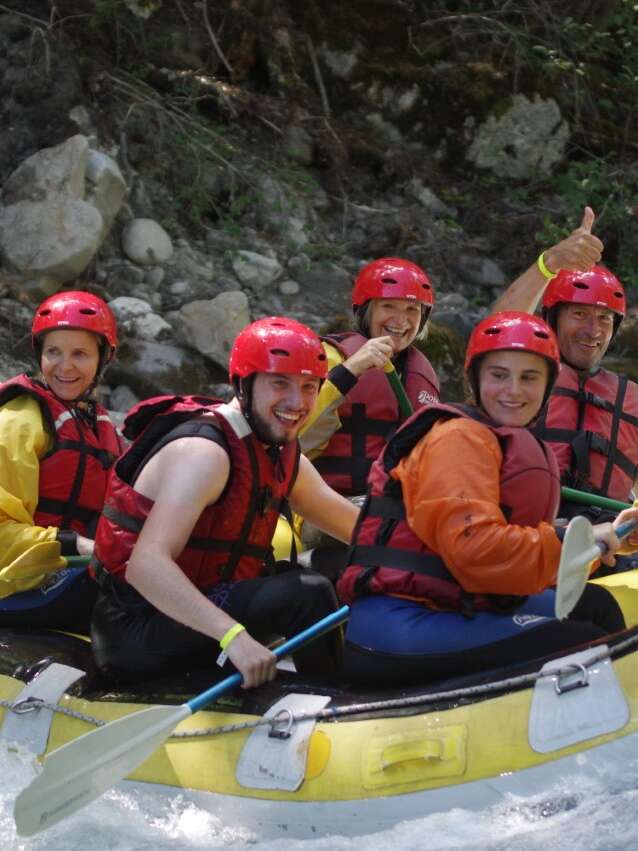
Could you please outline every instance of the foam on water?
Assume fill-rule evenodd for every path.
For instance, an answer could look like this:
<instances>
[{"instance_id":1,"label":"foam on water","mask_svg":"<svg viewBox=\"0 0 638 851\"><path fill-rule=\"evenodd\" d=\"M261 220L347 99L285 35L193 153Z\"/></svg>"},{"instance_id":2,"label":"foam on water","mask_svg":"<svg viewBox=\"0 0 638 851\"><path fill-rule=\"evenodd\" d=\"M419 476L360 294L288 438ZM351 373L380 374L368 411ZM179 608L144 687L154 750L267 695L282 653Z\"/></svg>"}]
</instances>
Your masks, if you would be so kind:
<instances>
[{"instance_id":1,"label":"foam on water","mask_svg":"<svg viewBox=\"0 0 638 851\"><path fill-rule=\"evenodd\" d=\"M16 836L12 813L14 798L32 779L36 770L30 755L8 751L6 745L0 745L0 776L4 777L0 795L0 850L5 851L145 851L151 847L155 851L330 851L359 851L364 843L366 851L421 851L425 847L434 851L569 851L586 848L590 851L625 851L638 847L638 820L634 816L638 803L638 778L619 772L618 783L613 790L601 788L585 775L570 778L569 787L556 786L546 796L526 799L509 796L503 803L477 813L458 809L402 823L390 830L359 838L331 836L313 840L263 840L236 824L224 824L220 819L197 807L183 795L168 796L149 792L114 790L64 822L37 836L25 839Z\"/></svg>"}]
</instances>

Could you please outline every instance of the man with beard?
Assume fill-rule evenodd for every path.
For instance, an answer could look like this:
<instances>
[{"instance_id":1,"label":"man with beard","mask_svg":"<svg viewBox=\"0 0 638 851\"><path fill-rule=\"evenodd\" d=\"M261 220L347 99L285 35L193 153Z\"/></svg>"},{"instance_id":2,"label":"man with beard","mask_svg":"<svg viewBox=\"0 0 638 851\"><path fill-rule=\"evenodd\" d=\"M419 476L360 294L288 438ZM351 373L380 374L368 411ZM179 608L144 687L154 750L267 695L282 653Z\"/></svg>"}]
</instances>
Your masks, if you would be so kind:
<instances>
[{"instance_id":1,"label":"man with beard","mask_svg":"<svg viewBox=\"0 0 638 851\"><path fill-rule=\"evenodd\" d=\"M316 334L294 320L272 317L249 324L235 339L228 370L237 396L228 404L199 397L158 397L139 404L128 415L124 431L134 442L115 468L98 528L92 567L101 590L92 622L93 649L99 666L122 678L207 666L220 650L220 665L228 658L244 678L244 687L252 687L275 677L275 657L259 640L273 634L289 637L338 608L334 590L327 579L308 570L268 571L272 561L270 543L277 518L288 502L295 511L340 540L349 541L359 510L332 490L300 452L296 435L310 414L327 371L327 359ZM330 633L300 650L294 657L299 671L327 675L337 670L339 637Z\"/></svg>"},{"instance_id":2,"label":"man with beard","mask_svg":"<svg viewBox=\"0 0 638 851\"><path fill-rule=\"evenodd\" d=\"M591 232L595 216L590 208L586 208L581 225L567 239L541 254L537 263L515 282L498 301L495 309L517 309L533 311L541 300L542 315L557 334L561 358L560 372L548 403L539 416L535 430L537 435L552 445L559 464L563 485L624 502L630 501L638 470L638 384L602 368L601 362L626 313L626 300L622 284L610 270L599 264L603 245ZM585 514L596 523L614 516L595 506L588 507L563 499L559 514L567 519L577 514ZM635 567L633 558L619 558L616 570Z\"/></svg>"}]
</instances>

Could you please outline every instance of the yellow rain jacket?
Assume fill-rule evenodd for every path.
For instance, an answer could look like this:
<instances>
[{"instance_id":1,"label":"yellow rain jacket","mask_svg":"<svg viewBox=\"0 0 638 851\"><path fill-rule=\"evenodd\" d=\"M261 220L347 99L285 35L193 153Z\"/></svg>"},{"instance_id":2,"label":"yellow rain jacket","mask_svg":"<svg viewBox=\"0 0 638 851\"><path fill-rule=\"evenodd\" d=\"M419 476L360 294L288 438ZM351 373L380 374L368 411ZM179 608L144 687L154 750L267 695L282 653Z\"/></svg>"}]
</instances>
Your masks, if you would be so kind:
<instances>
[{"instance_id":1,"label":"yellow rain jacket","mask_svg":"<svg viewBox=\"0 0 638 851\"><path fill-rule=\"evenodd\" d=\"M38 501L39 487L39 459L45 455L52 446L53 438L45 429L40 409L35 399L22 395L10 401L0 408L0 598L38 586L50 573L61 570L67 562L60 554L61 546L57 539L58 527L37 527L33 520Z\"/></svg>"}]
</instances>

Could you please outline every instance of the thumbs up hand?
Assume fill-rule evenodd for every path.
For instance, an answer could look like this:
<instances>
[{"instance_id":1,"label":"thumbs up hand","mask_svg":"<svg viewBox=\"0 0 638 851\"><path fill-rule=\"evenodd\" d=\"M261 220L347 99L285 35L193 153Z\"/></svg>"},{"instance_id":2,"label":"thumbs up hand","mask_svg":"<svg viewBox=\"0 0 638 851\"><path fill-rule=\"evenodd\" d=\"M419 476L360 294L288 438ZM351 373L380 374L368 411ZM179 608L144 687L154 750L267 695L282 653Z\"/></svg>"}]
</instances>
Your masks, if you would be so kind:
<instances>
[{"instance_id":1,"label":"thumbs up hand","mask_svg":"<svg viewBox=\"0 0 638 851\"><path fill-rule=\"evenodd\" d=\"M600 239L591 233L595 218L595 214L591 207L585 207L580 225L565 239L548 249L544 253L544 261L547 268L552 272L556 273L562 269L581 271L586 271L600 261L604 245Z\"/></svg>"}]
</instances>

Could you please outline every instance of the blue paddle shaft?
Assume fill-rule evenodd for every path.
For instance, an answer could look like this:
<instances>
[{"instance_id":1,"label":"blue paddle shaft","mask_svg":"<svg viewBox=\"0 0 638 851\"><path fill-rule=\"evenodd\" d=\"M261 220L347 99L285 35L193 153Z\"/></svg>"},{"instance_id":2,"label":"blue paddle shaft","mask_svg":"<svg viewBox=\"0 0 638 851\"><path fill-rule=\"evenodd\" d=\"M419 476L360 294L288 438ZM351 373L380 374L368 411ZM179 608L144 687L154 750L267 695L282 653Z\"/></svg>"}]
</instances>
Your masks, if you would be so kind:
<instances>
[{"instance_id":1,"label":"blue paddle shaft","mask_svg":"<svg viewBox=\"0 0 638 851\"><path fill-rule=\"evenodd\" d=\"M273 652L276 657L280 658L294 651L312 639L344 622L348 618L350 610L348 606L344 606L324 618L276 648ZM240 684L243 679L241 673L235 673L214 686L193 698L186 704L193 713L197 711Z\"/></svg>"},{"instance_id":2,"label":"blue paddle shaft","mask_svg":"<svg viewBox=\"0 0 638 851\"><path fill-rule=\"evenodd\" d=\"M620 540L627 536L632 530L638 526L638 520L631 521L627 521L617 527L615 531L618 538ZM607 545L603 542L596 542L602 556L606 553L608 549Z\"/></svg>"}]
</instances>

